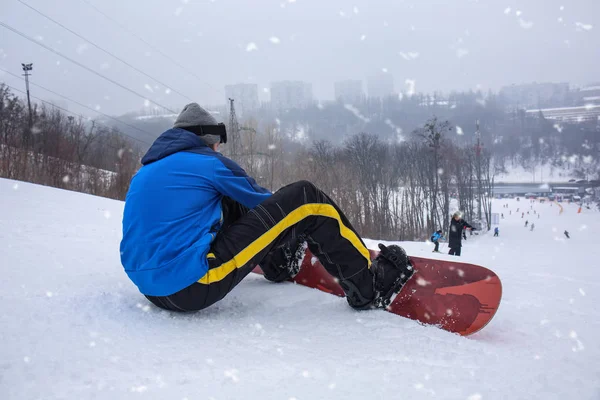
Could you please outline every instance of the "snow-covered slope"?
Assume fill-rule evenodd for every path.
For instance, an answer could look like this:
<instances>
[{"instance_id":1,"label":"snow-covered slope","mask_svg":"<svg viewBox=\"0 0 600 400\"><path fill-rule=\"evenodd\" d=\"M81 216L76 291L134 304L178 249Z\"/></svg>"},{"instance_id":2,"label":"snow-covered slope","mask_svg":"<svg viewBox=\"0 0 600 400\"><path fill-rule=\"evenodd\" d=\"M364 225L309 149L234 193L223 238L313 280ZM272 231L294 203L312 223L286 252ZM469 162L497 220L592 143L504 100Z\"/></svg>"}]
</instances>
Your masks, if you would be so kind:
<instances>
[{"instance_id":1,"label":"snow-covered slope","mask_svg":"<svg viewBox=\"0 0 600 400\"><path fill-rule=\"evenodd\" d=\"M0 179L0 399L9 399L283 399L596 399L600 398L600 353L598 344L600 291L598 233L600 215L586 210L578 215L576 207L568 204L560 217L557 205L537 204L533 208L542 215L526 215L536 230L525 229L516 208L529 209L530 203L511 201L496 202L496 210L505 214L498 239L488 235L469 238L464 247L464 261L485 265L498 273L504 283L504 300L494 320L480 333L464 338L380 311L354 312L342 299L292 284L271 284L255 274L248 277L223 301L204 311L187 315L164 312L146 302L125 276L119 261L120 222L123 206L120 202L13 181ZM401 243L413 254L431 256L432 245L424 243ZM561 234L566 228L572 234L569 241Z\"/></svg>"}]
</instances>

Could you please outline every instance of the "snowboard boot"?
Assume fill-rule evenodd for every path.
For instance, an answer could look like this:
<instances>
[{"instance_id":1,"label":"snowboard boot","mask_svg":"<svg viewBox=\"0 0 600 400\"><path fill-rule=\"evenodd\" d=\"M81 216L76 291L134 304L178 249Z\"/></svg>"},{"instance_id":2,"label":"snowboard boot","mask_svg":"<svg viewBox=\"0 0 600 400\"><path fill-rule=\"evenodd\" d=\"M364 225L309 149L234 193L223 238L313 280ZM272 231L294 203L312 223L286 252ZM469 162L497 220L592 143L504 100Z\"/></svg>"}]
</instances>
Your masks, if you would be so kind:
<instances>
[{"instance_id":1,"label":"snowboard boot","mask_svg":"<svg viewBox=\"0 0 600 400\"><path fill-rule=\"evenodd\" d=\"M295 248L294 249L288 244L275 248L260 264L266 279L273 282L282 282L293 278L299 273L307 246L304 237L299 236L295 244Z\"/></svg>"},{"instance_id":2,"label":"snowboard boot","mask_svg":"<svg viewBox=\"0 0 600 400\"><path fill-rule=\"evenodd\" d=\"M373 275L373 280L375 295L372 306L376 308L384 308L388 307L405 284L413 274L414 270L406 253L402 248L396 245L386 246L379 243L380 252L373 262L371 268Z\"/></svg>"}]
</instances>

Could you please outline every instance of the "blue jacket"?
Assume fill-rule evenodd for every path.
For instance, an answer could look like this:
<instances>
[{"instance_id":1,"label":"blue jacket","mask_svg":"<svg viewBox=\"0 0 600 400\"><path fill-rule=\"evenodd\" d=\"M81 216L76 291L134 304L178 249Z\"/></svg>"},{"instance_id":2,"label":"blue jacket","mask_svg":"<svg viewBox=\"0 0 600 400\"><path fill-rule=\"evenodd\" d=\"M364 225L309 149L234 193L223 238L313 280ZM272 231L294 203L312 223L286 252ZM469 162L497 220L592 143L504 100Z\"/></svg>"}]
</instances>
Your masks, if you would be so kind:
<instances>
[{"instance_id":1,"label":"blue jacket","mask_svg":"<svg viewBox=\"0 0 600 400\"><path fill-rule=\"evenodd\" d=\"M441 237L442 239L443 235L439 233L437 231L432 234L431 238L433 242L438 241Z\"/></svg>"},{"instance_id":2,"label":"blue jacket","mask_svg":"<svg viewBox=\"0 0 600 400\"><path fill-rule=\"evenodd\" d=\"M251 209L272 195L269 191L259 186L234 162L210 148L194 134L180 128L174 128L163 133L152 145L142 160L143 166L132 179L125 201L123 220L123 236L120 246L122 264L128 276L137 286L141 293L153 296L166 296L177 292L202 278L208 271L207 255L210 246L222 223L221 200L224 194Z\"/></svg>"}]
</instances>

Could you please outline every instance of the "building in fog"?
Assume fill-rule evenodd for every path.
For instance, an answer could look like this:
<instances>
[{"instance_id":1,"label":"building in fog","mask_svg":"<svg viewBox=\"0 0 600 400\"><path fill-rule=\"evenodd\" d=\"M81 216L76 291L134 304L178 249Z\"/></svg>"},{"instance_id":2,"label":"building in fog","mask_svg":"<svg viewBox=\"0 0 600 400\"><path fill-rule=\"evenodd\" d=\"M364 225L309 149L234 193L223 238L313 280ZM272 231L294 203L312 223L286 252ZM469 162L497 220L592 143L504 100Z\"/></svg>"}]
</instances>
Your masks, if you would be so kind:
<instances>
[{"instance_id":1,"label":"building in fog","mask_svg":"<svg viewBox=\"0 0 600 400\"><path fill-rule=\"evenodd\" d=\"M368 95L369 98L385 98L394 94L395 93L393 76L389 73L385 72L380 73L369 77L367 81L367 85Z\"/></svg>"},{"instance_id":2,"label":"building in fog","mask_svg":"<svg viewBox=\"0 0 600 400\"><path fill-rule=\"evenodd\" d=\"M271 83L270 91L271 101L271 107L277 110L282 110L307 107L313 103L312 84L301 81L281 81Z\"/></svg>"},{"instance_id":3,"label":"building in fog","mask_svg":"<svg viewBox=\"0 0 600 400\"><path fill-rule=\"evenodd\" d=\"M334 89L335 99L345 104L356 104L361 102L364 96L363 92L362 83L360 80L345 80L345 81L334 82Z\"/></svg>"},{"instance_id":4,"label":"building in fog","mask_svg":"<svg viewBox=\"0 0 600 400\"><path fill-rule=\"evenodd\" d=\"M583 105L600 105L600 83L595 83L582 88L577 91L577 100L578 104Z\"/></svg>"},{"instance_id":5,"label":"building in fog","mask_svg":"<svg viewBox=\"0 0 600 400\"><path fill-rule=\"evenodd\" d=\"M225 85L226 104L229 105L229 98L233 98L237 115L244 117L249 115L253 111L259 108L258 88L257 84L251 84L239 83L241 84Z\"/></svg>"},{"instance_id":6,"label":"building in fog","mask_svg":"<svg viewBox=\"0 0 600 400\"><path fill-rule=\"evenodd\" d=\"M535 117L542 115L545 119L559 122L572 123L577 123L596 122L600 124L600 105L589 104L584 106L554 108L536 109L530 109L526 110L527 115Z\"/></svg>"},{"instance_id":7,"label":"building in fog","mask_svg":"<svg viewBox=\"0 0 600 400\"><path fill-rule=\"evenodd\" d=\"M501 88L500 93L510 106L526 109L537 107L556 107L567 106L569 101L569 83L529 83L531 84L510 85Z\"/></svg>"}]
</instances>

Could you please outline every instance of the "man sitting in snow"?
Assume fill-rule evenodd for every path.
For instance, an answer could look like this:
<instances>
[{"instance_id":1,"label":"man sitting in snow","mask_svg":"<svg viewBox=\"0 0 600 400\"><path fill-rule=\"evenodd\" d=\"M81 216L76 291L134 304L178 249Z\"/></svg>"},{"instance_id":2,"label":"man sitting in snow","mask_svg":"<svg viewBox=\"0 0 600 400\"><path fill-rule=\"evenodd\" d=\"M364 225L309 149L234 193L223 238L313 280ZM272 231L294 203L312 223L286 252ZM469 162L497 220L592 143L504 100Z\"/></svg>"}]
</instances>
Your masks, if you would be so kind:
<instances>
[{"instance_id":1,"label":"man sitting in snow","mask_svg":"<svg viewBox=\"0 0 600 400\"><path fill-rule=\"evenodd\" d=\"M300 181L284 187L273 194L258 185L240 166L217 151L219 146L227 140L225 125L217 123L212 115L194 102L185 106L172 128L163 133L152 145L142 160L143 166L132 179L126 198L123 219L123 238L120 245L121 261L128 276L151 302L160 308L176 311L191 311L203 309L225 297L259 263L267 279L277 281L289 279L299 272L299 254L303 251L304 242L329 273L337 278L345 292L350 306L361 309L386 306L412 274L412 268L404 250L398 246L380 246L382 251L376 259L371 261L368 249L338 206L324 193L308 181Z\"/></svg>"}]
</instances>

